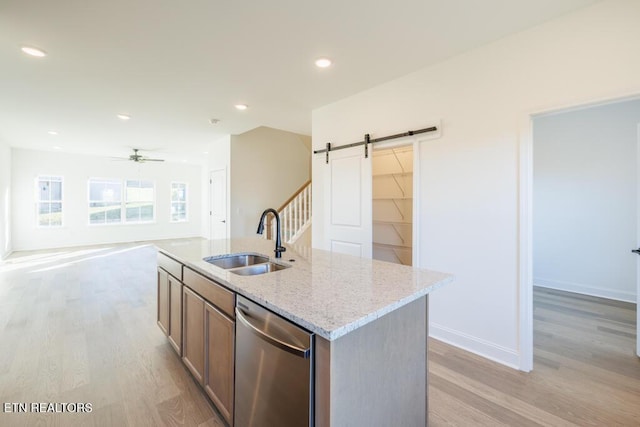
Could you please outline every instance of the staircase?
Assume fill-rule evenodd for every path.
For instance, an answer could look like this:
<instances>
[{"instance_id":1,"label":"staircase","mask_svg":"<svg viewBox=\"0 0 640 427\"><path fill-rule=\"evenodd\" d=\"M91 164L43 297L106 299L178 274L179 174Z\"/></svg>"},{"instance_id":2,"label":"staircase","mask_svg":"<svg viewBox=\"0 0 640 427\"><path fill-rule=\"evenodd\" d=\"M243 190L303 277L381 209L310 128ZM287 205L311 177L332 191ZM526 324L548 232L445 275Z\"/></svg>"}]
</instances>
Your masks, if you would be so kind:
<instances>
[{"instance_id":1,"label":"staircase","mask_svg":"<svg viewBox=\"0 0 640 427\"><path fill-rule=\"evenodd\" d=\"M309 180L301 187L277 210L281 220L281 225L282 241L286 243L293 243L311 226L311 181ZM276 223L270 215L267 220L267 231L264 235L266 239L275 239L276 231Z\"/></svg>"}]
</instances>

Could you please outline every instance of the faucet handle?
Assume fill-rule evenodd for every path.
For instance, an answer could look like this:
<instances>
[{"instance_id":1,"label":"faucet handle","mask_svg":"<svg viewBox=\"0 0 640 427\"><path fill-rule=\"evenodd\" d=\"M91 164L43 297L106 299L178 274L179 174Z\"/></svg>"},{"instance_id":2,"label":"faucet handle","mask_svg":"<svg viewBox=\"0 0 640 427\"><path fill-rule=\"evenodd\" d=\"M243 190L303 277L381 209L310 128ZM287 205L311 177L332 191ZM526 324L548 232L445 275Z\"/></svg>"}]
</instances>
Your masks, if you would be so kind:
<instances>
[{"instance_id":1,"label":"faucet handle","mask_svg":"<svg viewBox=\"0 0 640 427\"><path fill-rule=\"evenodd\" d=\"M277 246L275 250L274 251L276 255L276 258L280 258L281 257L281 253L286 251L286 248L282 246Z\"/></svg>"}]
</instances>

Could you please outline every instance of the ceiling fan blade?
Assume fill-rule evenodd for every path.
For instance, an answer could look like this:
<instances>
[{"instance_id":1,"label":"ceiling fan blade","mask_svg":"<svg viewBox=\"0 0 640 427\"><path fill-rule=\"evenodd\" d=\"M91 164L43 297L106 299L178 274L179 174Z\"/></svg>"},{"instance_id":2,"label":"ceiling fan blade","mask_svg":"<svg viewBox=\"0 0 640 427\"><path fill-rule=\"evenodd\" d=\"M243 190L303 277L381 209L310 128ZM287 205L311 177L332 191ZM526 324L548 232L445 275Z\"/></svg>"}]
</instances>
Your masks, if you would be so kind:
<instances>
[{"instance_id":1,"label":"ceiling fan blade","mask_svg":"<svg viewBox=\"0 0 640 427\"><path fill-rule=\"evenodd\" d=\"M135 163L143 163L148 161L151 162L163 162L166 160L162 159L150 158L143 156L145 155L140 154L140 150L136 148L133 148L134 153L126 157L109 157L110 160L117 161L131 161Z\"/></svg>"}]
</instances>

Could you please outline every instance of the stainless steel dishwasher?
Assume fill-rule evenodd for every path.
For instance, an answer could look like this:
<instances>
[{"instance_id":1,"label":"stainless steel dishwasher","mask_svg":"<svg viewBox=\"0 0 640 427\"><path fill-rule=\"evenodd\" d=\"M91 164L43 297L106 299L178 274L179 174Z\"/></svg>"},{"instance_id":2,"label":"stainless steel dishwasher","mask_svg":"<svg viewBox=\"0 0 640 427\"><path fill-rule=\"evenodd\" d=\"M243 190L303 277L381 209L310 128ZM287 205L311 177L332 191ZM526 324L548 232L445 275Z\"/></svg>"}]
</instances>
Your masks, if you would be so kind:
<instances>
[{"instance_id":1,"label":"stainless steel dishwasher","mask_svg":"<svg viewBox=\"0 0 640 427\"><path fill-rule=\"evenodd\" d=\"M312 334L264 308L239 295L236 304L236 331L235 427L259 427L314 426L314 377L313 350L314 338Z\"/></svg>"}]
</instances>

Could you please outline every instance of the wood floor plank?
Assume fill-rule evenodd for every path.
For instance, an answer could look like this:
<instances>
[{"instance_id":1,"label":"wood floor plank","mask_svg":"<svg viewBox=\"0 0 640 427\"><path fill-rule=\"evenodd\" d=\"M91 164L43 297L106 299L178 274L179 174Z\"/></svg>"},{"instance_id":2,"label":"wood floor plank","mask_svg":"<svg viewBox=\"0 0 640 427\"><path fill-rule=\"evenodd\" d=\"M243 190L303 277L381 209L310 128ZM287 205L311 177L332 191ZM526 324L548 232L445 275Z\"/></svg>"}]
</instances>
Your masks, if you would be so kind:
<instances>
[{"instance_id":1,"label":"wood floor plank","mask_svg":"<svg viewBox=\"0 0 640 427\"><path fill-rule=\"evenodd\" d=\"M465 390L475 395L479 396L501 409L506 404L515 413L532 423L531 425L575 425L567 421L516 397L503 391L494 388L465 376L461 375L454 371L447 369L441 365L433 364L430 368L430 375L436 375L445 380L458 385ZM462 400L458 394L454 394L458 400ZM434 388L438 388L434 384Z\"/></svg>"},{"instance_id":2,"label":"wood floor plank","mask_svg":"<svg viewBox=\"0 0 640 427\"><path fill-rule=\"evenodd\" d=\"M466 390L489 399L496 397L503 407L546 425L609 425L632 426L640 425L640 359L634 355L635 333L612 333L606 329L613 325L614 332L635 330L635 307L630 308L630 304L590 297L576 296L562 291L542 292L534 291L534 309L537 316L534 326L534 371L528 374L518 372L434 340L430 341L430 373L435 372ZM522 412L521 401L536 408L535 415ZM452 399L458 404L465 404L464 400L454 395ZM446 372L455 373L455 377L447 376ZM438 412L438 419L447 418ZM458 418L460 414L451 415L452 419ZM435 411L433 402L429 409ZM469 426L474 422L469 418ZM537 304L542 299L542 306Z\"/></svg>"},{"instance_id":3,"label":"wood floor plank","mask_svg":"<svg viewBox=\"0 0 640 427\"><path fill-rule=\"evenodd\" d=\"M436 387L430 388L429 404L430 406L429 421L429 427L462 426L479 426L496 427L505 425L482 411L470 405L443 391Z\"/></svg>"},{"instance_id":4,"label":"wood floor plank","mask_svg":"<svg viewBox=\"0 0 640 427\"><path fill-rule=\"evenodd\" d=\"M457 401L461 401L487 415L502 424L507 425L515 425L525 427L540 427L538 423L517 413L501 404L495 404L482 395L478 394L459 384L449 381L430 371L429 379L430 383L430 389L437 389L445 392L451 396L455 396Z\"/></svg>"}]
</instances>

